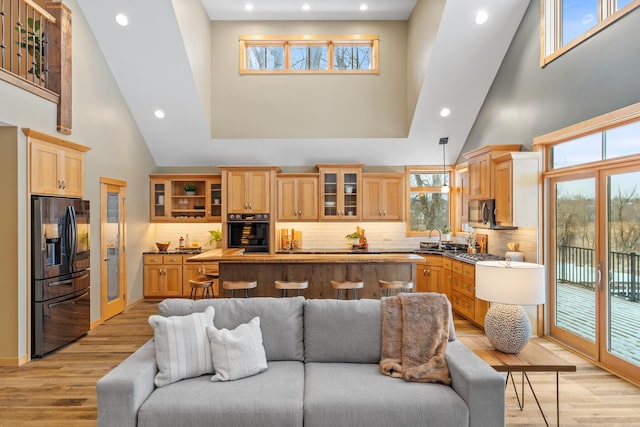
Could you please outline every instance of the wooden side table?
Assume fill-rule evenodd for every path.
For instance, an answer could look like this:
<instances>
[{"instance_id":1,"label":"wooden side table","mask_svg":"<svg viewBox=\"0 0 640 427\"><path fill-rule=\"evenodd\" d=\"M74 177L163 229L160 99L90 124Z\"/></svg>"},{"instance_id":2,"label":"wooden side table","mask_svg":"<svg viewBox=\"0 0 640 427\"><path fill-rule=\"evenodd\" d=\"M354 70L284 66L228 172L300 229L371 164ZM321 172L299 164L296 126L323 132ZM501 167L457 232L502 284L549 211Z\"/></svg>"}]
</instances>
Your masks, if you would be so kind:
<instances>
[{"instance_id":1,"label":"wooden side table","mask_svg":"<svg viewBox=\"0 0 640 427\"><path fill-rule=\"evenodd\" d=\"M507 354L494 349L484 336L461 336L457 338L498 372L507 372L505 387L507 386L510 377L521 411L524 407L524 401L525 379L528 384L546 425L550 426L540 404L527 374L529 372L556 372L556 403L557 425L560 426L559 409L559 372L576 372L576 366L564 360L534 341L529 341L522 351L517 354ZM519 396L513 376L514 371L522 374L521 383L522 388Z\"/></svg>"}]
</instances>

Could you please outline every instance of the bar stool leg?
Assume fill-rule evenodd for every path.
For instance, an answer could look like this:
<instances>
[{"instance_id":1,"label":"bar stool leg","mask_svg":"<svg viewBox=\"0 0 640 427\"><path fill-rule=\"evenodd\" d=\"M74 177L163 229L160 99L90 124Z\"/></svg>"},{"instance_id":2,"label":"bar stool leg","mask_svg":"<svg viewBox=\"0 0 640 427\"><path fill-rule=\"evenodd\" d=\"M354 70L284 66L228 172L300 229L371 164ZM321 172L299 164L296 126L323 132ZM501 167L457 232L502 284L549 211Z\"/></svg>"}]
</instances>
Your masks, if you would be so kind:
<instances>
[{"instance_id":1,"label":"bar stool leg","mask_svg":"<svg viewBox=\"0 0 640 427\"><path fill-rule=\"evenodd\" d=\"M234 298L234 289L231 289L231 293L230 297L233 298Z\"/></svg>"},{"instance_id":2,"label":"bar stool leg","mask_svg":"<svg viewBox=\"0 0 640 427\"><path fill-rule=\"evenodd\" d=\"M245 298L249 298L249 290L247 289L245 289Z\"/></svg>"}]
</instances>

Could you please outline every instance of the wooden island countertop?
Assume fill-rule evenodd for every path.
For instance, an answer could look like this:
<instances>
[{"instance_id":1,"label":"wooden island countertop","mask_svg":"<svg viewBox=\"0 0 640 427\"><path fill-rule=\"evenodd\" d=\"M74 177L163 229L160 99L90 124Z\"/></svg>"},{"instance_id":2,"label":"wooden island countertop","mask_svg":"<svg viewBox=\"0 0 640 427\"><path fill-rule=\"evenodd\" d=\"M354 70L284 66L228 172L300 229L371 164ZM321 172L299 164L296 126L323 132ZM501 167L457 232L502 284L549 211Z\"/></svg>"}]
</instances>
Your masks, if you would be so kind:
<instances>
[{"instance_id":1,"label":"wooden island countertop","mask_svg":"<svg viewBox=\"0 0 640 427\"><path fill-rule=\"evenodd\" d=\"M229 296L229 291L223 289L222 284L225 280L236 281L241 280L258 281L257 287L251 291L251 296L279 297L281 292L274 287L275 280L286 281L309 281L309 287L301 293L307 298L336 298L336 291L331 288L330 281L364 281L364 288L358 292L358 298L373 298L378 299L382 296L379 287L378 280L390 281L395 280L417 282L416 263L423 261L424 257L411 253L369 253L341 254L331 253L295 254L287 253L279 254L243 253L243 249L214 249L188 258L187 263L217 263L218 267L221 297Z\"/></svg>"}]
</instances>

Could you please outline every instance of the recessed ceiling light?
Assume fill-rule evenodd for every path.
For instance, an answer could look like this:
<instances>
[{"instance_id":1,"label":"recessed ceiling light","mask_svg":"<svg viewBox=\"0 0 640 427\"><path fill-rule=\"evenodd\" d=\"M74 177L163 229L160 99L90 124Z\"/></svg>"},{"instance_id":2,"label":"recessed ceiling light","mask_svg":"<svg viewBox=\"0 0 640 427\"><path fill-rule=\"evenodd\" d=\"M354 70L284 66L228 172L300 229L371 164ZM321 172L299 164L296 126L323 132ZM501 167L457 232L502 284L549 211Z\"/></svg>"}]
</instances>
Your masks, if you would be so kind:
<instances>
[{"instance_id":1,"label":"recessed ceiling light","mask_svg":"<svg viewBox=\"0 0 640 427\"><path fill-rule=\"evenodd\" d=\"M441 109L440 113L441 117L445 117L449 116L451 112L449 108L445 107Z\"/></svg>"},{"instance_id":2,"label":"recessed ceiling light","mask_svg":"<svg viewBox=\"0 0 640 427\"><path fill-rule=\"evenodd\" d=\"M158 109L154 111L154 114L156 118L161 119L165 117L165 114L163 110Z\"/></svg>"},{"instance_id":3,"label":"recessed ceiling light","mask_svg":"<svg viewBox=\"0 0 640 427\"><path fill-rule=\"evenodd\" d=\"M249 3L245 4L245 7L244 7L246 11L252 11L254 8L253 4Z\"/></svg>"},{"instance_id":4,"label":"recessed ceiling light","mask_svg":"<svg viewBox=\"0 0 640 427\"><path fill-rule=\"evenodd\" d=\"M311 10L310 9L310 5L306 3L302 5L302 9L305 11Z\"/></svg>"},{"instance_id":5,"label":"recessed ceiling light","mask_svg":"<svg viewBox=\"0 0 640 427\"><path fill-rule=\"evenodd\" d=\"M486 11L484 10L479 10L476 15L475 19L475 23L479 25L481 25L485 23L488 19L488 15Z\"/></svg>"},{"instance_id":6,"label":"recessed ceiling light","mask_svg":"<svg viewBox=\"0 0 640 427\"><path fill-rule=\"evenodd\" d=\"M366 11L368 9L368 5L364 3L360 5L359 9L362 11Z\"/></svg>"},{"instance_id":7,"label":"recessed ceiling light","mask_svg":"<svg viewBox=\"0 0 640 427\"><path fill-rule=\"evenodd\" d=\"M115 19L118 24L122 26L127 26L128 24L128 19L126 15L122 14L117 14L119 15L116 15Z\"/></svg>"}]
</instances>

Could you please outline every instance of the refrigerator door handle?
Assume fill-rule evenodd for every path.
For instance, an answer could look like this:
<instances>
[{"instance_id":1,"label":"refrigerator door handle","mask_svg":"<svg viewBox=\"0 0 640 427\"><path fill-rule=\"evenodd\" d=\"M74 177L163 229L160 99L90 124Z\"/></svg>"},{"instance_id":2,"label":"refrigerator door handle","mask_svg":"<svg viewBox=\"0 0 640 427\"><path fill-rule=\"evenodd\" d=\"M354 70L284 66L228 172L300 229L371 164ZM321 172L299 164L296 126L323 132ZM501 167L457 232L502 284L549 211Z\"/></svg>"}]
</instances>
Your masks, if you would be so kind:
<instances>
[{"instance_id":1,"label":"refrigerator door handle","mask_svg":"<svg viewBox=\"0 0 640 427\"><path fill-rule=\"evenodd\" d=\"M49 304L48 303L48 308L54 308L54 307L66 304L72 303L83 298L84 297L88 294L88 292L84 292L83 294L77 296L60 302Z\"/></svg>"},{"instance_id":2,"label":"refrigerator door handle","mask_svg":"<svg viewBox=\"0 0 640 427\"><path fill-rule=\"evenodd\" d=\"M73 206L67 206L67 212L66 219L65 219L67 231L66 235L69 253L69 267L70 271L74 271L74 266L75 258L77 250L77 228L75 210Z\"/></svg>"}]
</instances>

